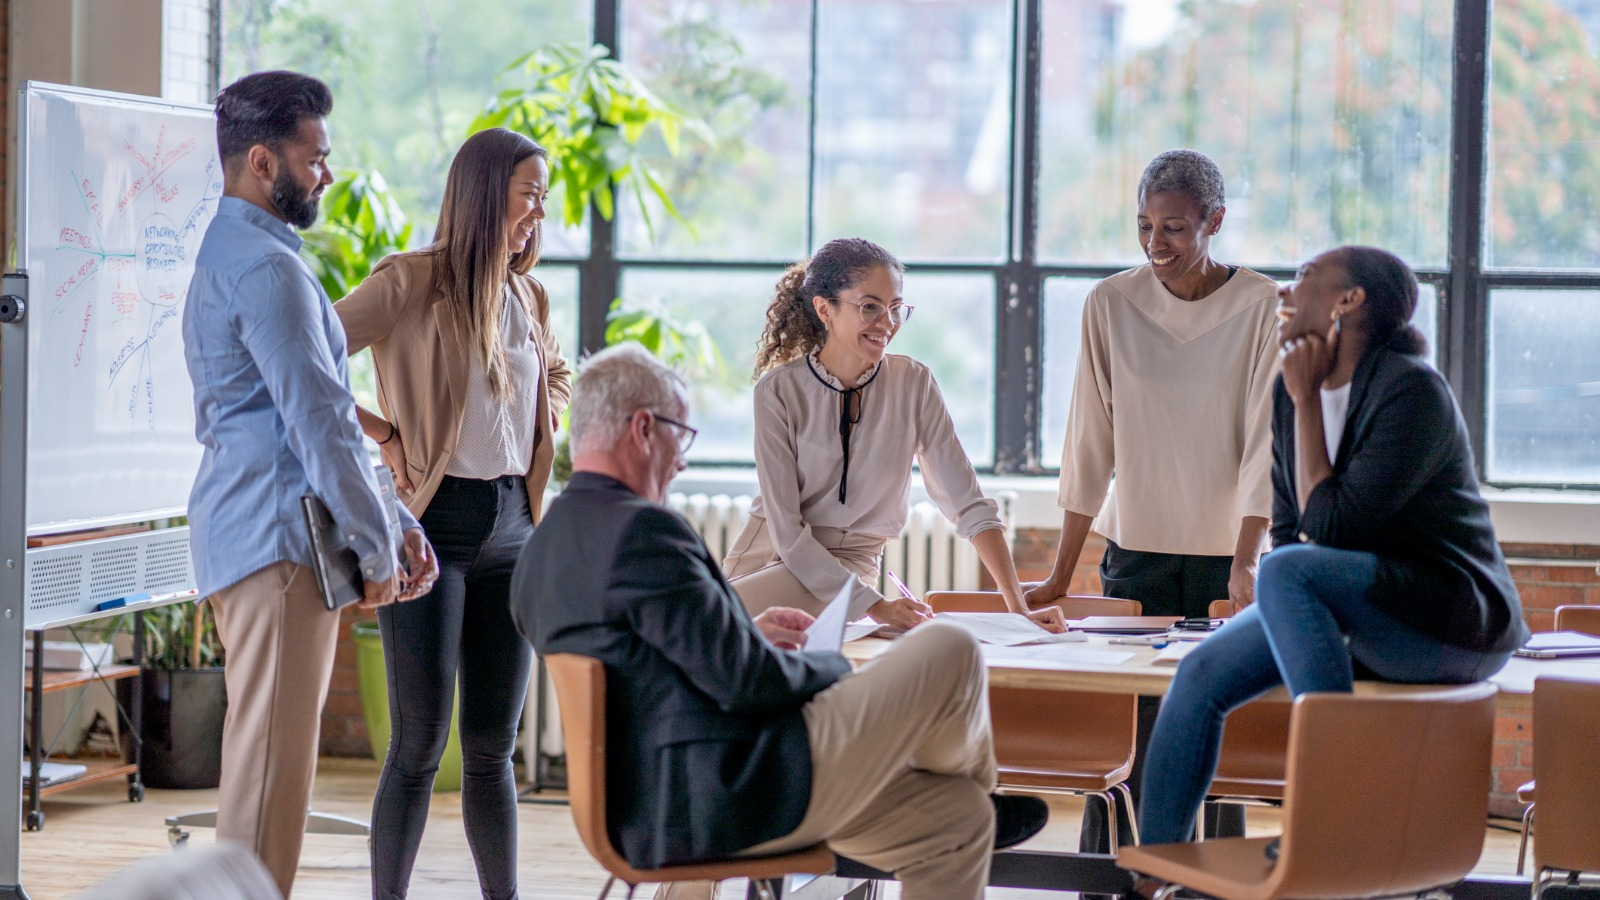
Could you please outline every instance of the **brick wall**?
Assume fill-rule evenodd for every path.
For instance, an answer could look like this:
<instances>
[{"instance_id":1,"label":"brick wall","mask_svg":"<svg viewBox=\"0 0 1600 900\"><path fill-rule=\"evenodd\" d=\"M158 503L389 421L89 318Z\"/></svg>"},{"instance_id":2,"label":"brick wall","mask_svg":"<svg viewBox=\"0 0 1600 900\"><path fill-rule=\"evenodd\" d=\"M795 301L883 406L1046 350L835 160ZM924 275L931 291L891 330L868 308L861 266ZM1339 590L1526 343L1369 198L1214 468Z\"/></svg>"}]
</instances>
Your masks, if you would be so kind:
<instances>
[{"instance_id":1,"label":"brick wall","mask_svg":"<svg viewBox=\"0 0 1600 900\"><path fill-rule=\"evenodd\" d=\"M321 738L322 755L344 757L368 757L371 752L361 706L357 668L357 651L350 627L357 621L375 621L375 616L350 606L345 608L340 625L340 633L328 698L322 717Z\"/></svg>"}]
</instances>

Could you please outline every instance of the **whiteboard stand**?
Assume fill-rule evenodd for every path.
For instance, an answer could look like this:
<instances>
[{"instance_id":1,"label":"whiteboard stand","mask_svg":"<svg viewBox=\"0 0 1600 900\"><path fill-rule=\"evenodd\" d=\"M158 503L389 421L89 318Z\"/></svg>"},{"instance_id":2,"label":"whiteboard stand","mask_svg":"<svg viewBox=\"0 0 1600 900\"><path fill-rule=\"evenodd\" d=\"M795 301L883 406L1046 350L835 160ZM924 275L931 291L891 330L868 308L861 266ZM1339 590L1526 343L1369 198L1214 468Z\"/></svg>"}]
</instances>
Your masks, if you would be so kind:
<instances>
[{"instance_id":1,"label":"whiteboard stand","mask_svg":"<svg viewBox=\"0 0 1600 900\"><path fill-rule=\"evenodd\" d=\"M0 666L0 766L22 758L23 670L26 602L24 581L26 540L25 508L27 437L26 390L12 389L27 384L27 333L24 325L29 283L25 273L12 273L0 278L0 292L7 298L4 322L0 322L0 399L0 561L0 659L11 661ZM20 879L20 850L21 820L0 828L0 897L27 898ZM0 772L0 808L22 812L22 789L20 773ZM23 306L18 310L12 297L21 299Z\"/></svg>"}]
</instances>

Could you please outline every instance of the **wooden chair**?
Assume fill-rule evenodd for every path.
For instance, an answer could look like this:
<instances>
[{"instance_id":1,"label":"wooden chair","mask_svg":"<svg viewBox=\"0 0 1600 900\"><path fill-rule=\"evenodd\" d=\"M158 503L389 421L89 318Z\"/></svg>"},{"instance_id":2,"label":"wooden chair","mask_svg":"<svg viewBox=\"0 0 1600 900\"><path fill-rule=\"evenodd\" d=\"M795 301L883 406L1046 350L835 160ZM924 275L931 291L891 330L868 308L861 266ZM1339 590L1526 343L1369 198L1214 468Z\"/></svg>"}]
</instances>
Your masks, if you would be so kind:
<instances>
[{"instance_id":1,"label":"wooden chair","mask_svg":"<svg viewBox=\"0 0 1600 900\"><path fill-rule=\"evenodd\" d=\"M1554 631L1574 631L1600 637L1600 606L1567 605L1556 608ZM1517 875L1523 875L1527 848L1535 811L1537 778L1518 787L1517 793L1518 801L1528 804L1522 820L1516 871Z\"/></svg>"},{"instance_id":2,"label":"wooden chair","mask_svg":"<svg viewBox=\"0 0 1600 900\"><path fill-rule=\"evenodd\" d=\"M1208 792L1208 800L1216 803L1277 805L1284 799L1286 763L1290 724L1290 704L1279 700L1256 700L1236 709L1227 718L1217 770ZM1239 609L1232 600L1213 600L1208 611L1212 618L1229 618Z\"/></svg>"},{"instance_id":3,"label":"wooden chair","mask_svg":"<svg viewBox=\"0 0 1600 900\"><path fill-rule=\"evenodd\" d=\"M822 843L785 854L643 870L632 868L612 845L606 821L606 683L604 666L598 659L569 653L558 653L543 657L557 693L567 751L569 804L578 832L589 852L610 875L599 897L603 900L618 879L632 887L644 882L715 881L733 878L749 878L757 895L771 897L780 893L771 884L792 873L827 874L835 869L835 855Z\"/></svg>"},{"instance_id":4,"label":"wooden chair","mask_svg":"<svg viewBox=\"0 0 1600 900\"><path fill-rule=\"evenodd\" d=\"M1221 900L1276 900L1280 898L1355 898L1419 893L1457 881L1470 872L1481 854L1493 738L1495 685L1486 682L1462 686L1382 686L1381 692L1305 694L1294 702L1280 849L1275 863L1264 852L1273 838L1229 838L1203 842L1125 847L1118 853L1118 865L1170 882L1155 896L1168 899L1182 886ZM1383 797L1388 814L1372 816L1372 797Z\"/></svg>"},{"instance_id":5,"label":"wooden chair","mask_svg":"<svg viewBox=\"0 0 1600 900\"><path fill-rule=\"evenodd\" d=\"M1600 759L1595 752L1600 746L1600 684L1549 677L1536 678L1534 693L1534 772L1541 791L1538 838L1534 847L1534 900L1538 900L1548 888L1578 884L1579 873L1600 873Z\"/></svg>"},{"instance_id":6,"label":"wooden chair","mask_svg":"<svg viewBox=\"0 0 1600 900\"><path fill-rule=\"evenodd\" d=\"M1000 788L1021 793L1068 793L1096 797L1106 804L1109 838L1114 847L1118 839L1115 795L1120 793L1137 841L1137 828L1132 800L1126 784L1134 760L1137 697L1130 695L990 687L990 707ZM1067 595L1054 602L1069 619L1095 615L1139 616L1142 605L1136 601L1088 595ZM1003 595L985 592L931 592L924 598L935 612L1004 612Z\"/></svg>"}]
</instances>

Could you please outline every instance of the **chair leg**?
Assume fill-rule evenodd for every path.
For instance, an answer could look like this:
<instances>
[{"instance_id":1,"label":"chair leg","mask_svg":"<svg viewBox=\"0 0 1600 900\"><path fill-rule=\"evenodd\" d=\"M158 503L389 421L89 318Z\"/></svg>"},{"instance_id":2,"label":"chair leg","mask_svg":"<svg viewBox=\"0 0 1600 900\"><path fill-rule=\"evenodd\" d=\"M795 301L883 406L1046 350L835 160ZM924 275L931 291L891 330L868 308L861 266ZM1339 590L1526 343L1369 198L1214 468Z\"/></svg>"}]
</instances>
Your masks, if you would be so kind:
<instances>
[{"instance_id":1,"label":"chair leg","mask_svg":"<svg viewBox=\"0 0 1600 900\"><path fill-rule=\"evenodd\" d=\"M610 876L606 881L599 896L598 900L606 900L612 887L616 880L615 876Z\"/></svg>"},{"instance_id":2,"label":"chair leg","mask_svg":"<svg viewBox=\"0 0 1600 900\"><path fill-rule=\"evenodd\" d=\"M1540 868L1535 874L1533 880L1532 900L1541 900L1546 889L1557 882L1558 876L1556 872L1548 868Z\"/></svg>"},{"instance_id":3,"label":"chair leg","mask_svg":"<svg viewBox=\"0 0 1600 900\"><path fill-rule=\"evenodd\" d=\"M1167 883L1158 889L1152 900L1170 900L1182 889L1181 885L1174 883Z\"/></svg>"},{"instance_id":4,"label":"chair leg","mask_svg":"<svg viewBox=\"0 0 1600 900\"><path fill-rule=\"evenodd\" d=\"M1113 790L1117 791L1121 796L1128 813L1129 825L1132 832L1131 841L1134 846L1138 846L1140 842L1138 825L1136 817L1135 805L1130 790L1125 782L1113 786Z\"/></svg>"},{"instance_id":5,"label":"chair leg","mask_svg":"<svg viewBox=\"0 0 1600 900\"><path fill-rule=\"evenodd\" d=\"M1097 798L1103 802L1106 810L1106 828L1110 853L1115 856L1119 843L1118 808L1112 793L1108 792L1086 792L1084 796Z\"/></svg>"},{"instance_id":6,"label":"chair leg","mask_svg":"<svg viewBox=\"0 0 1600 900\"><path fill-rule=\"evenodd\" d=\"M1520 876L1524 873L1526 854L1531 827L1536 807L1536 804L1530 804L1523 817L1516 868L1515 873Z\"/></svg>"}]
</instances>

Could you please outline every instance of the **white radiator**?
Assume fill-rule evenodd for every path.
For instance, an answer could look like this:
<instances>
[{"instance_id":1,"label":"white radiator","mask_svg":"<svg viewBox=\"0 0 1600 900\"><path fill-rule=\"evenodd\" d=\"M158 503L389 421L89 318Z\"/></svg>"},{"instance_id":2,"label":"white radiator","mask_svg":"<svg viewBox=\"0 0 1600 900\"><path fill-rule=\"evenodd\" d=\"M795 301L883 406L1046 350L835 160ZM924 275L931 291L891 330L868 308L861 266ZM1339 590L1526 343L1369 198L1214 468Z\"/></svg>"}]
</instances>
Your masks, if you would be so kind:
<instances>
[{"instance_id":1,"label":"white radiator","mask_svg":"<svg viewBox=\"0 0 1600 900\"><path fill-rule=\"evenodd\" d=\"M895 572L917 596L936 590L979 590L980 561L970 542L962 539L932 501L913 504L903 536L885 546L883 570ZM741 496L673 493L668 496L668 506L684 515L706 542L713 557L721 562L748 520L752 496ZM542 734L535 740L538 703L531 699L539 696L536 677L529 689L530 700L524 709L524 759L561 756L565 753L553 687L547 684L542 700L547 713ZM1013 510L1017 495L1009 490L996 494L1009 548L1014 537ZM880 575L878 590L893 596L892 586Z\"/></svg>"},{"instance_id":2,"label":"white radiator","mask_svg":"<svg viewBox=\"0 0 1600 900\"><path fill-rule=\"evenodd\" d=\"M934 590L979 590L980 561L971 543L961 538L953 525L932 502L924 501L912 506L903 537L886 545L882 569L896 573L918 596ZM719 560L725 557L748 518L752 497L740 496L673 493L668 498L668 505L685 516L704 539L713 556ZM1014 535L1012 510L1016 497L1015 492L1005 491L996 496L1009 547ZM892 593L886 578L881 575L877 588L886 593Z\"/></svg>"}]
</instances>

